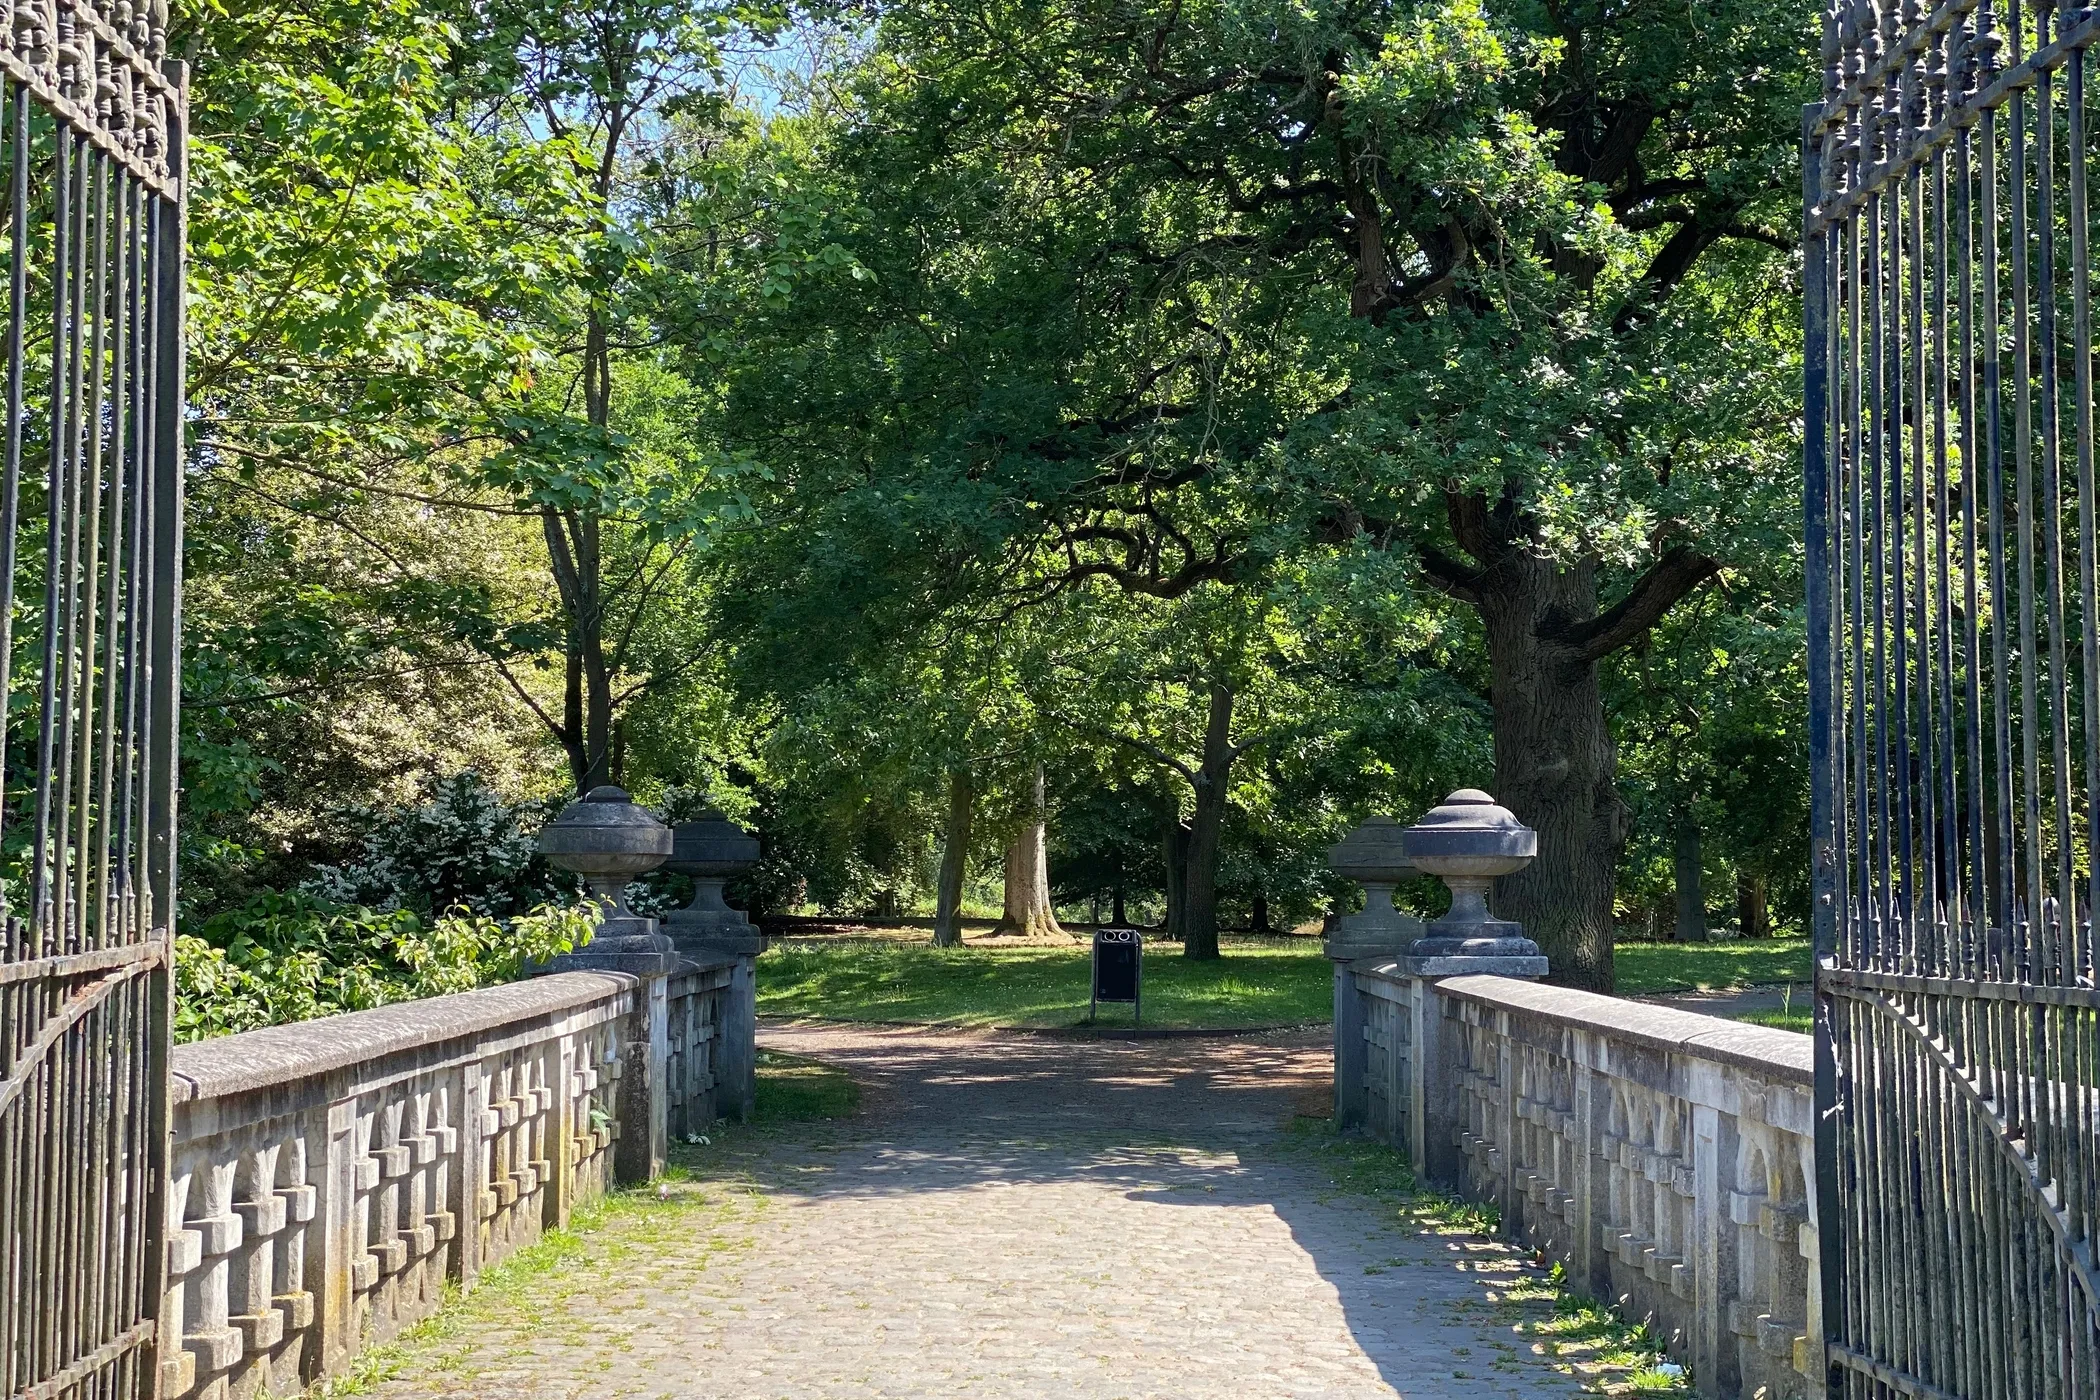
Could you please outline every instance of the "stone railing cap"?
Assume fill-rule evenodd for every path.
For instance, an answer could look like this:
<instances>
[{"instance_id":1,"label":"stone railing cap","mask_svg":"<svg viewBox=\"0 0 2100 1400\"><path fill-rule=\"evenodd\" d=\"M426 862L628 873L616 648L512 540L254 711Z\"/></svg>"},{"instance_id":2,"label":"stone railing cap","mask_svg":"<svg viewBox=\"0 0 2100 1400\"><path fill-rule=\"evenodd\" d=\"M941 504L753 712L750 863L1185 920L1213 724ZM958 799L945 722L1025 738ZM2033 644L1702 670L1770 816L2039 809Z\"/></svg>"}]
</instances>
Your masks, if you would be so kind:
<instances>
[{"instance_id":1,"label":"stone railing cap","mask_svg":"<svg viewBox=\"0 0 2100 1400\"><path fill-rule=\"evenodd\" d=\"M1327 850L1329 867L1346 878L1361 882L1374 881L1395 883L1412 878L1419 873L1404 853L1404 826L1389 816L1375 815L1366 819Z\"/></svg>"},{"instance_id":2,"label":"stone railing cap","mask_svg":"<svg viewBox=\"0 0 2100 1400\"><path fill-rule=\"evenodd\" d=\"M1617 997L1490 975L1465 975L1438 980L1437 991L1474 1001L1543 1016L1570 1026L1601 1031L1660 1050L1711 1059L1807 1086L1813 1082L1813 1038L1801 1034Z\"/></svg>"},{"instance_id":3,"label":"stone railing cap","mask_svg":"<svg viewBox=\"0 0 2100 1400\"><path fill-rule=\"evenodd\" d=\"M171 1098L178 1103L233 1094L327 1073L406 1049L469 1037L510 1022L563 1013L624 992L638 985L639 979L619 972L579 972L546 976L513 983L256 1030L176 1047L171 1056Z\"/></svg>"},{"instance_id":4,"label":"stone railing cap","mask_svg":"<svg viewBox=\"0 0 2100 1400\"><path fill-rule=\"evenodd\" d=\"M674 967L671 976L674 981L680 977L700 974L734 966L742 960L741 954L701 948L679 953L680 963Z\"/></svg>"},{"instance_id":5,"label":"stone railing cap","mask_svg":"<svg viewBox=\"0 0 2100 1400\"><path fill-rule=\"evenodd\" d=\"M1440 874L1426 862L1439 859L1477 857L1530 858L1537 854L1538 832L1524 825L1510 810L1495 803L1491 795L1476 789L1459 789L1402 832L1406 857L1423 869Z\"/></svg>"}]
</instances>

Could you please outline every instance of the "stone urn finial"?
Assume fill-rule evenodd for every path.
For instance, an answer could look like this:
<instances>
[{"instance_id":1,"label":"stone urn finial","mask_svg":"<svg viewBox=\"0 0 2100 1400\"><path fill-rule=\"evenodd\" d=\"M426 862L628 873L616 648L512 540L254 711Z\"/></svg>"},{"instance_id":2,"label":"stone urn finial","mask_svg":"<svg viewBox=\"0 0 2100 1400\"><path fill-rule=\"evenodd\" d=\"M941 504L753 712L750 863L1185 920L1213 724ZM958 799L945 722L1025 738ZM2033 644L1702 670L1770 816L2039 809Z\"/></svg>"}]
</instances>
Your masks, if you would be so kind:
<instances>
[{"instance_id":1,"label":"stone urn finial","mask_svg":"<svg viewBox=\"0 0 2100 1400\"><path fill-rule=\"evenodd\" d=\"M1540 950L1517 923L1494 918L1487 901L1494 878L1520 870L1536 856L1538 836L1486 793L1475 789L1460 789L1404 831L1403 847L1414 866L1443 880L1452 892L1451 911L1428 926L1428 936L1418 941L1412 951L1419 957L1540 957Z\"/></svg>"},{"instance_id":2,"label":"stone urn finial","mask_svg":"<svg viewBox=\"0 0 2100 1400\"><path fill-rule=\"evenodd\" d=\"M1405 829L1391 817L1371 816L1328 850L1328 863L1335 872L1359 884L1364 892L1364 909L1337 920L1327 946L1329 957L1352 959L1382 952L1403 953L1422 932L1420 921L1394 906L1392 897L1396 885L1420 873L1406 857L1402 842Z\"/></svg>"},{"instance_id":3,"label":"stone urn finial","mask_svg":"<svg viewBox=\"0 0 2100 1400\"><path fill-rule=\"evenodd\" d=\"M692 878L695 892L687 906L666 915L666 928L683 951L688 945L718 950L756 953L763 950L763 937L742 912L727 905L723 891L726 880L755 866L760 854L760 842L708 801L698 816L673 828L674 840L671 856L663 868Z\"/></svg>"},{"instance_id":4,"label":"stone urn finial","mask_svg":"<svg viewBox=\"0 0 2100 1400\"><path fill-rule=\"evenodd\" d=\"M633 878L664 863L673 850L673 832L647 810L632 802L627 792L613 785L597 786L569 805L541 833L537 848L553 865L580 875L602 911L597 931L586 951L592 956L668 953L670 942L655 930L655 920L635 913L626 903L625 891Z\"/></svg>"}]
</instances>

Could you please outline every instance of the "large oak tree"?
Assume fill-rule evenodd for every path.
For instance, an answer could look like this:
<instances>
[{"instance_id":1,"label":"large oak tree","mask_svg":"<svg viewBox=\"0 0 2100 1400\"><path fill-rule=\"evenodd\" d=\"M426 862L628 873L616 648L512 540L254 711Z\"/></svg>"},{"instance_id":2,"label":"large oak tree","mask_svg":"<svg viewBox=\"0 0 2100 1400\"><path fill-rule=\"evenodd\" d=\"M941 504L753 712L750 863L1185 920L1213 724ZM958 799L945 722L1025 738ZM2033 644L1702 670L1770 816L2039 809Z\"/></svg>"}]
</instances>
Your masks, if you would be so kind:
<instances>
[{"instance_id":1,"label":"large oak tree","mask_svg":"<svg viewBox=\"0 0 2100 1400\"><path fill-rule=\"evenodd\" d=\"M1813 14L1774 0L1479 5L1476 0L1139 0L1135 3L910 0L885 8L851 117L802 157L807 180L834 193L813 234L806 202L772 236L832 249L735 317L729 429L777 475L770 516L863 590L888 579L892 598L977 599L988 619L1094 587L1163 599L1274 585L1288 562L1322 554L1479 630L1494 707L1495 792L1541 833L1541 857L1500 891L1502 912L1526 922L1570 983L1610 986L1614 875L1625 834L1598 668L1732 562L1739 541L1787 516L1785 421L1742 422L1741 404L1768 405L1785 357L1743 330L1742 307L1786 271L1798 121Z\"/></svg>"}]
</instances>

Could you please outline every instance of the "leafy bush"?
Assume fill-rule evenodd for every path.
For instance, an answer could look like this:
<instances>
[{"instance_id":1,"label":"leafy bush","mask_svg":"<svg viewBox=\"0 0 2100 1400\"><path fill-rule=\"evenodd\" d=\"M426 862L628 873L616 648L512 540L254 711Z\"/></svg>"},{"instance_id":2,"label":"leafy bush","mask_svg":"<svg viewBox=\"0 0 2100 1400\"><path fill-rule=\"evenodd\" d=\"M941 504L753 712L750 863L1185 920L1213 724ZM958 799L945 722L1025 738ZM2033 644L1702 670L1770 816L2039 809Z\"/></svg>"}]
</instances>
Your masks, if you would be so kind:
<instances>
[{"instance_id":1,"label":"leafy bush","mask_svg":"<svg viewBox=\"0 0 2100 1400\"><path fill-rule=\"evenodd\" d=\"M477 916L502 919L548 903L574 900L576 881L550 867L536 852L536 835L552 814L543 802L508 803L472 769L431 781L422 804L406 809L353 809L342 814L363 833L361 856L339 866L321 866L301 891L336 905L429 913L462 908Z\"/></svg>"},{"instance_id":2,"label":"leafy bush","mask_svg":"<svg viewBox=\"0 0 2100 1400\"><path fill-rule=\"evenodd\" d=\"M408 908L379 909L339 904L306 890L264 894L204 922L196 934L180 934L175 943L176 1039L188 1041L515 980L527 961L542 961L589 941L594 920L588 907L545 905L505 923L462 907L432 920Z\"/></svg>"}]
</instances>

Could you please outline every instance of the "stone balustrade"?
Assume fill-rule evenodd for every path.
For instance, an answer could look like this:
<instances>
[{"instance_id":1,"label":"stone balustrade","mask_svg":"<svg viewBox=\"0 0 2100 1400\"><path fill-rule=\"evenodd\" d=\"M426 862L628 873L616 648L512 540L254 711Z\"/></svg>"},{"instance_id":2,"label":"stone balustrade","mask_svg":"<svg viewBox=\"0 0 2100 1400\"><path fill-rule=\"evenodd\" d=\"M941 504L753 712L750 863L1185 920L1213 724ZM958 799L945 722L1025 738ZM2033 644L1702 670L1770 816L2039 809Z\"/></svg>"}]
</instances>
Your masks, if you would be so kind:
<instances>
[{"instance_id":1,"label":"stone balustrade","mask_svg":"<svg viewBox=\"0 0 2100 1400\"><path fill-rule=\"evenodd\" d=\"M1406 1150L1428 1182L1499 1210L1507 1233L1562 1263L1573 1285L1649 1323L1708 1396L1777 1400L1822 1393L1813 1337L1820 1337L1813 1151L1812 1046L1807 1036L1498 976L1412 977L1404 957L1337 961L1337 1116L1340 1122Z\"/></svg>"},{"instance_id":2,"label":"stone balustrade","mask_svg":"<svg viewBox=\"0 0 2100 1400\"><path fill-rule=\"evenodd\" d=\"M447 1279L469 1288L479 1273L568 1219L575 1206L660 1171L667 1136L704 1132L717 1116L717 1067L749 1064L752 1048L725 1044L751 1018L732 1006L739 960L729 955L679 962L667 977L580 971L180 1046L173 1054L173 1147L169 1196L169 1291L163 1315L163 1394L171 1400L241 1400L263 1394L288 1395L341 1370L355 1353L436 1311ZM737 1112L742 1094L725 1084L720 1108Z\"/></svg>"}]
</instances>

